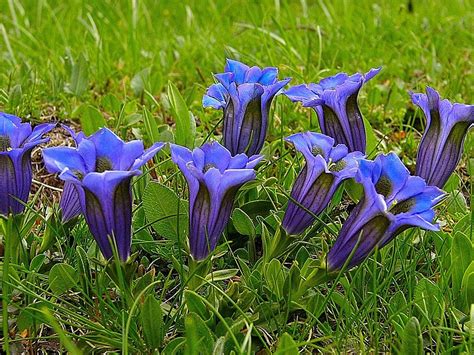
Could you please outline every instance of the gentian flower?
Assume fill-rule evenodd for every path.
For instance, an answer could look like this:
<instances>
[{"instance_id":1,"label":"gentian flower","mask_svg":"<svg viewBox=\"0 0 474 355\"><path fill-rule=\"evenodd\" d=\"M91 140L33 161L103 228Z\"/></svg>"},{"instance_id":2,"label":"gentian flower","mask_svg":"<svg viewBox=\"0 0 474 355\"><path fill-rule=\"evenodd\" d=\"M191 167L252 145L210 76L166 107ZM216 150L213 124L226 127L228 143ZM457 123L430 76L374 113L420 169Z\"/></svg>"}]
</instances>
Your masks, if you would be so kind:
<instances>
[{"instance_id":1,"label":"gentian flower","mask_svg":"<svg viewBox=\"0 0 474 355\"><path fill-rule=\"evenodd\" d=\"M88 137L81 133L76 136L77 148L69 147L55 147L42 150L46 167L50 173L59 173L59 177L66 182L64 194L68 197L62 199L63 214L69 214L73 211L77 211L77 201L79 201L80 210L84 215L89 228L105 258L109 259L114 254L109 238L116 244L119 256L122 261L126 261L130 254L131 244L131 215L132 205L131 182L132 177L142 174L139 168L149 160L163 147L164 143L156 143L150 148L145 150L142 142L138 140L131 141L126 143L106 127Z\"/></svg>"},{"instance_id":2,"label":"gentian flower","mask_svg":"<svg viewBox=\"0 0 474 355\"><path fill-rule=\"evenodd\" d=\"M328 205L337 189L344 180L355 177L358 167L358 161L363 158L363 154L359 152L348 153L347 147L341 144L334 147L334 139L318 133L307 132L290 135L286 140L294 144L295 148L303 154L306 164L295 180L290 196L297 204L290 199L282 223L283 228L290 234L300 234L315 221L313 215L319 215ZM311 210L312 214L306 212Z\"/></svg>"},{"instance_id":3,"label":"gentian flower","mask_svg":"<svg viewBox=\"0 0 474 355\"><path fill-rule=\"evenodd\" d=\"M23 212L31 189L32 179L31 153L34 147L49 140L48 138L43 138L43 135L53 129L56 125L47 123L38 125L33 130L29 123L22 123L20 118L10 114L0 112L0 215L8 216L11 213L15 215Z\"/></svg>"},{"instance_id":4,"label":"gentian flower","mask_svg":"<svg viewBox=\"0 0 474 355\"><path fill-rule=\"evenodd\" d=\"M359 92L363 84L373 78L382 68L371 69L367 74L356 73L350 76L345 73L340 73L334 76L323 79L317 84L313 83L294 86L284 92L289 99L295 102L302 102L303 106L313 108L317 114L319 120L320 128L322 133L335 139L336 144L343 144L348 147L350 152L357 151L366 153L366 136L364 122L357 101Z\"/></svg>"},{"instance_id":5,"label":"gentian flower","mask_svg":"<svg viewBox=\"0 0 474 355\"><path fill-rule=\"evenodd\" d=\"M446 99L442 100L439 95L434 89L427 87L426 94L418 93L411 93L412 102L423 110L426 120L426 126L418 151L416 166L416 175L425 179L428 184L437 186L442 188L447 181L461 159L464 140L470 127L474 125L474 106L455 103L453 104Z\"/></svg>"},{"instance_id":6,"label":"gentian flower","mask_svg":"<svg viewBox=\"0 0 474 355\"><path fill-rule=\"evenodd\" d=\"M211 142L191 151L184 147L171 144L171 157L186 178L189 190L189 242L191 255L197 260L201 260L205 258L214 250L221 235L230 217L236 193L243 184L256 178L256 173L254 168L263 156L256 155L249 157L243 153L232 157L230 152L217 142Z\"/></svg>"},{"instance_id":7,"label":"gentian flower","mask_svg":"<svg viewBox=\"0 0 474 355\"><path fill-rule=\"evenodd\" d=\"M411 227L419 227L426 230L434 231L439 230L438 224L432 224L435 214L433 207L444 198L444 192L434 186L428 186L424 180L417 176L411 176L408 170L394 153L380 155L373 161L362 160L355 180L363 185L364 193L362 198L344 223L337 239L327 256L327 271L336 271L341 269L352 252L356 248L348 264L348 268L357 265L370 255L375 248L381 248L402 232Z\"/></svg>"},{"instance_id":8,"label":"gentian flower","mask_svg":"<svg viewBox=\"0 0 474 355\"><path fill-rule=\"evenodd\" d=\"M214 75L219 83L210 86L203 98L203 106L218 109L223 109L224 115L224 123L223 138L224 146L234 155L241 153L245 153L249 156L260 153L266 136L270 106L274 97L291 79L277 80L278 68L270 67L262 69L256 66L250 67L237 61L227 59L224 73Z\"/></svg>"}]
</instances>

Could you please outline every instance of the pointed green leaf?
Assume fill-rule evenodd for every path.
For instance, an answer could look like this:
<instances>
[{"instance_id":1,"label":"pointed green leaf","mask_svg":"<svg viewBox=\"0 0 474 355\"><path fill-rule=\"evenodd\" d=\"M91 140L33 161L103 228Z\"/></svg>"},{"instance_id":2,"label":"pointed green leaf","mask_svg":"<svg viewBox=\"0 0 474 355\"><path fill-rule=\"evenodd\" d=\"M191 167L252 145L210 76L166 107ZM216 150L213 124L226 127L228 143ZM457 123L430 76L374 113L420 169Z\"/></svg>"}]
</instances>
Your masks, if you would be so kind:
<instances>
[{"instance_id":1,"label":"pointed green leaf","mask_svg":"<svg viewBox=\"0 0 474 355\"><path fill-rule=\"evenodd\" d=\"M298 348L294 340L293 339L289 334L285 332L280 338L278 342L278 346L277 349L274 354L277 355L298 355L299 353Z\"/></svg>"},{"instance_id":2,"label":"pointed green leaf","mask_svg":"<svg viewBox=\"0 0 474 355\"><path fill-rule=\"evenodd\" d=\"M405 326L402 338L402 342L400 352L401 355L420 355L424 354L423 347L423 341L421 332L420 325L416 317L412 317Z\"/></svg>"},{"instance_id":3,"label":"pointed green leaf","mask_svg":"<svg viewBox=\"0 0 474 355\"><path fill-rule=\"evenodd\" d=\"M155 182L150 182L145 189L143 195L143 205L148 223L153 223L152 226L157 233L166 238L175 239L180 235L183 241L186 234L188 223L188 211L187 202L179 199L174 191L165 186ZM179 220L177 217L179 212Z\"/></svg>"},{"instance_id":4,"label":"pointed green leaf","mask_svg":"<svg viewBox=\"0 0 474 355\"><path fill-rule=\"evenodd\" d=\"M161 307L160 301L156 299L154 295L150 294L146 298L141 311L141 319L143 330L144 337L147 345L150 350L158 349L161 345L165 335L163 317L163 313Z\"/></svg>"},{"instance_id":5,"label":"pointed green leaf","mask_svg":"<svg viewBox=\"0 0 474 355\"><path fill-rule=\"evenodd\" d=\"M174 118L176 123L176 144L182 145L190 148L194 148L194 142L196 130L196 125L194 117L188 110L186 103L176 87L173 83L169 82L168 87L168 97L172 112Z\"/></svg>"},{"instance_id":6,"label":"pointed green leaf","mask_svg":"<svg viewBox=\"0 0 474 355\"><path fill-rule=\"evenodd\" d=\"M75 269L71 265L60 263L53 266L50 271L48 280L51 291L56 295L60 295L73 288L78 282L79 278L78 274Z\"/></svg>"}]
</instances>

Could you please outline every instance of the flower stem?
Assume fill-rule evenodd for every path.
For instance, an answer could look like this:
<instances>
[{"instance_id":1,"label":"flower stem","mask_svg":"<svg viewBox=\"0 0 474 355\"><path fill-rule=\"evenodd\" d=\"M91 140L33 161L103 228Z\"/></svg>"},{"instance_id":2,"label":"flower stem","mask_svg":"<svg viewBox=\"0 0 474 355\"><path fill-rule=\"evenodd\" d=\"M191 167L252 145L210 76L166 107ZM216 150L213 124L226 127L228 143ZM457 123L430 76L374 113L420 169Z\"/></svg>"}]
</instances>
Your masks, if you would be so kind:
<instances>
[{"instance_id":1,"label":"flower stem","mask_svg":"<svg viewBox=\"0 0 474 355\"><path fill-rule=\"evenodd\" d=\"M1 223L3 238L4 251L3 264L2 298L3 342L3 351L7 354L9 354L9 327L8 320L9 316L8 314L9 300L10 264L10 253L12 248L11 243L12 242L11 235L13 230L12 226L13 216L6 219L2 218Z\"/></svg>"}]
</instances>

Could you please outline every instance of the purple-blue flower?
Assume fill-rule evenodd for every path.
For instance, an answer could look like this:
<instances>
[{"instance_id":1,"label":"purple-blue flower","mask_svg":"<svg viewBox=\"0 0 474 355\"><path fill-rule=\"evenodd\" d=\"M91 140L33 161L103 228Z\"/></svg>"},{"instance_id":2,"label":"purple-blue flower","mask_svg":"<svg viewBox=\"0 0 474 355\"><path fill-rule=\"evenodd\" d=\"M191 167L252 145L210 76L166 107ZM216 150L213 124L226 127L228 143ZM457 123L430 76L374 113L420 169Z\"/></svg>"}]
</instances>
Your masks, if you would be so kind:
<instances>
[{"instance_id":1,"label":"purple-blue flower","mask_svg":"<svg viewBox=\"0 0 474 355\"><path fill-rule=\"evenodd\" d=\"M364 122L358 106L358 94L363 84L373 78L382 68L371 69L367 74L356 73L350 76L345 73L340 73L334 76L323 79L317 84L313 83L294 86L284 92L289 99L295 102L302 102L303 106L313 108L316 112L318 116L320 127L322 133L335 139L336 144L343 144L348 147L350 152L357 151L366 153L366 136Z\"/></svg>"},{"instance_id":2,"label":"purple-blue flower","mask_svg":"<svg viewBox=\"0 0 474 355\"><path fill-rule=\"evenodd\" d=\"M474 106L455 103L453 104L446 99L442 100L439 95L434 89L427 87L426 94L418 93L411 93L412 102L423 110L426 120L426 126L418 151L416 166L416 175L425 179L428 184L437 186L442 188L454 171L461 158L464 140L470 127L474 125Z\"/></svg>"},{"instance_id":3,"label":"purple-blue flower","mask_svg":"<svg viewBox=\"0 0 474 355\"><path fill-rule=\"evenodd\" d=\"M263 146L266 136L270 106L274 97L291 79L289 78L279 81L277 77L278 69L273 67L261 68L255 66L251 67L237 61L227 59L224 73L214 75L219 83L210 86L203 98L203 106L218 109L223 109L224 115L224 123L223 138L224 146L234 155L241 153L245 153L250 156L259 153Z\"/></svg>"},{"instance_id":4,"label":"purple-blue flower","mask_svg":"<svg viewBox=\"0 0 474 355\"><path fill-rule=\"evenodd\" d=\"M302 153L305 159L306 163L295 181L290 195L292 200L289 201L282 223L283 228L290 234L300 234L315 221L314 215L320 214L328 205L337 189L344 180L354 177L358 169L358 161L364 157L361 152L348 153L347 147L341 144L334 147L334 139L319 133L307 132L291 135L285 139L292 143L298 151ZM310 210L312 214L305 211Z\"/></svg>"},{"instance_id":5,"label":"purple-blue flower","mask_svg":"<svg viewBox=\"0 0 474 355\"><path fill-rule=\"evenodd\" d=\"M69 216L78 211L78 205L84 215L89 228L105 258L109 259L113 254L113 249L109 239L116 244L119 256L122 261L126 261L130 254L131 244L131 217L132 206L131 181L132 177L142 174L139 168L149 160L163 147L164 143L156 143L150 148L145 150L142 142L138 140L124 142L109 129L103 128L89 137L81 133L74 136L77 144L77 148L67 147L55 147L42 150L46 168L52 173L59 173L59 177L65 181L65 189L61 205L64 214Z\"/></svg>"},{"instance_id":6,"label":"purple-blue flower","mask_svg":"<svg viewBox=\"0 0 474 355\"><path fill-rule=\"evenodd\" d=\"M43 135L53 129L56 125L47 123L38 125L33 130L29 123L22 123L20 118L10 114L0 112L0 215L6 216L11 213L15 215L23 212L30 192L32 180L31 153L34 147L49 140L48 138L43 138Z\"/></svg>"},{"instance_id":7,"label":"purple-blue flower","mask_svg":"<svg viewBox=\"0 0 474 355\"><path fill-rule=\"evenodd\" d=\"M363 185L364 193L362 198L344 223L337 239L327 256L327 271L336 271L341 269L352 252L356 248L347 266L350 268L360 263L372 253L375 248L381 248L402 232L411 227L419 227L426 230L434 231L439 230L439 226L433 223L436 214L432 208L444 198L445 193L436 186L428 186L424 180L417 176L412 176L398 157L393 152L386 155L380 155L373 161L361 160L356 180Z\"/></svg>"},{"instance_id":8,"label":"purple-blue flower","mask_svg":"<svg viewBox=\"0 0 474 355\"><path fill-rule=\"evenodd\" d=\"M249 157L243 153L232 157L230 152L217 142L211 142L191 151L184 147L171 144L171 159L176 163L186 179L189 190L189 242L191 255L197 260L201 260L205 258L214 250L221 235L230 217L236 193L243 184L256 178L256 173L254 168L263 156L256 155Z\"/></svg>"}]
</instances>

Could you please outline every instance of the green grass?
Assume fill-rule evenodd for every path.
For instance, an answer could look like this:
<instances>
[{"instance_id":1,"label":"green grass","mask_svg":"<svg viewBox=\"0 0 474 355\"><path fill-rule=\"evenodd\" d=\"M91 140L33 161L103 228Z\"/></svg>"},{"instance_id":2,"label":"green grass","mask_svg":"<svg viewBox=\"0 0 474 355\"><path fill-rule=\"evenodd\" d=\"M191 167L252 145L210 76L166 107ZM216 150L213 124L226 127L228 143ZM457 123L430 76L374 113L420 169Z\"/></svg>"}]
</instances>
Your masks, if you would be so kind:
<instances>
[{"instance_id":1,"label":"green grass","mask_svg":"<svg viewBox=\"0 0 474 355\"><path fill-rule=\"evenodd\" d=\"M261 258L254 264L245 253L249 238L237 232L232 222L220 244L222 255L200 269L189 267L181 233L175 238L163 238L150 218L144 196L151 191L151 177L158 176L161 183L185 198L184 180L163 152L155 162L154 171L135 182L134 249L139 253L131 287L124 270L107 270L96 259L96 251L85 222L60 226L56 204L31 202L21 233L26 251L21 262L11 264L11 320L12 346L21 349L23 345L35 351L62 346L72 352L77 346L85 352L110 350L140 353L150 350L150 337L170 351L173 345L192 354L213 348L250 354L262 348L272 352L278 347L309 352L358 352L407 351L421 340L425 351L440 353L474 352L474 311L465 303L457 281L464 265L465 245L474 242L472 204L473 200L474 140L471 133L466 141L464 159L446 188L450 195L439 211L443 232L407 231L360 266L333 281L310 290L297 311L288 300L292 289L286 284L309 256L320 257L335 240L330 229L337 231L348 213L336 204L322 224L295 241L289 251L280 253L272 261L262 248L262 239L275 239L271 214L281 217L292 182L303 162L292 158L292 148L283 145L282 136L317 127L315 114L278 96L273 107L274 114L265 149L267 164L258 174L259 187L250 186L240 194L236 206L249 212L249 201L259 199L262 204L250 215L256 227L257 249ZM408 90L421 91L428 85L438 89L442 96L457 102L473 103L474 2L470 1L414 1L410 12L407 1L238 1L127 1L68 2L7 0L0 2L0 109L33 122L55 121L87 124L105 116L105 123L124 137L141 137L149 144L156 139L173 141L174 117L168 96L169 80L176 85L196 118L198 143L210 134L219 139L219 130L213 131L222 113L201 108L201 100L207 86L213 82L212 73L222 72L226 56L252 65L280 67L280 77L293 77L292 84L315 81L340 71L351 73L383 65L383 71L362 89L359 107L374 129L381 151L396 151L409 167L413 167L417 147L424 124L421 114L410 101ZM50 288L52 266L60 262L73 267L72 282L63 292ZM220 280L205 267L226 271ZM42 200L41 193L53 191L46 185L34 196ZM150 295L155 295L164 320L154 302L145 300Z\"/></svg>"}]
</instances>

